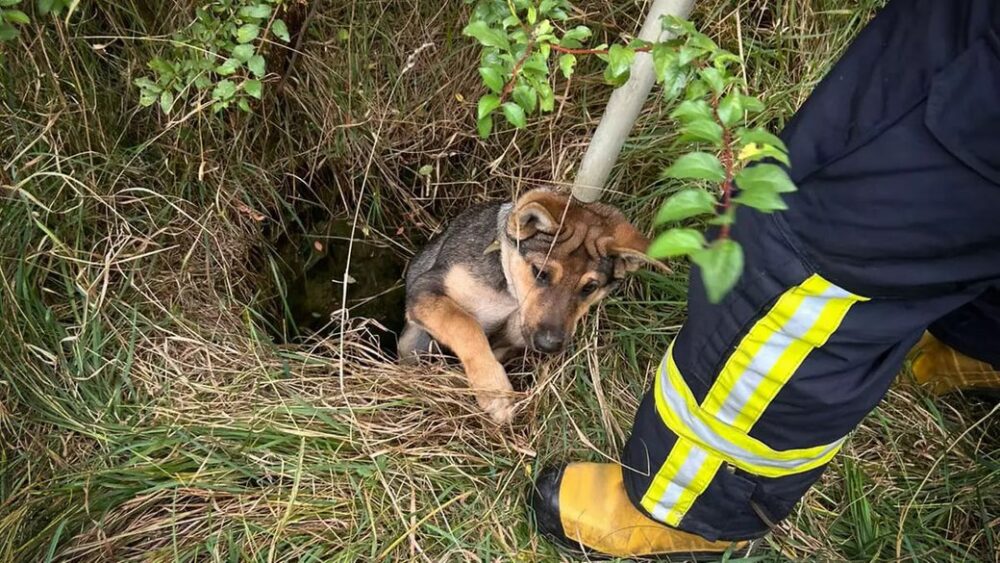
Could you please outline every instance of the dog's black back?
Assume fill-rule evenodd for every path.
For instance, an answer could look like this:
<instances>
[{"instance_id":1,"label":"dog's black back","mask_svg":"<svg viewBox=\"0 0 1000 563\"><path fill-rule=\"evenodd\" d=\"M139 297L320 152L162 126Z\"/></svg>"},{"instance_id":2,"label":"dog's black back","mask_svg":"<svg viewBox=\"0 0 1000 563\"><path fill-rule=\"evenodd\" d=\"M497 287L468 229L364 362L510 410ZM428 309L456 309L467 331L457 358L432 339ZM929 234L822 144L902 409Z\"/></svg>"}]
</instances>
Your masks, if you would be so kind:
<instances>
[{"instance_id":1,"label":"dog's black back","mask_svg":"<svg viewBox=\"0 0 1000 563\"><path fill-rule=\"evenodd\" d=\"M463 212L454 219L445 232L431 240L412 260L406 275L406 294L408 302L418 294L426 292L443 293L443 279L448 270L459 264L465 267L474 277L500 291L507 286L500 261L500 253L489 251L497 240L498 232L498 214L501 209L502 203L491 203L473 207ZM423 275L435 270L439 275Z\"/></svg>"}]
</instances>

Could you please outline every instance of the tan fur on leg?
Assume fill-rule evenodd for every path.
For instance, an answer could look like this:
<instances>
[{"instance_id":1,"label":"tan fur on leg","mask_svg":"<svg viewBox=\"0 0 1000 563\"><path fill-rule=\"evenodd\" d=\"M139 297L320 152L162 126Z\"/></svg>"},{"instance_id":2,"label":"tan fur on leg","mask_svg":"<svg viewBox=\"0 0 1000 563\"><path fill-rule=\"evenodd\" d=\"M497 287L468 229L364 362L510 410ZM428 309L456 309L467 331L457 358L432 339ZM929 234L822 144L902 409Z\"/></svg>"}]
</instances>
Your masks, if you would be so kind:
<instances>
[{"instance_id":1,"label":"tan fur on leg","mask_svg":"<svg viewBox=\"0 0 1000 563\"><path fill-rule=\"evenodd\" d=\"M462 363L471 386L476 391L477 403L499 423L508 423L512 418L513 412L512 387L502 366L494 357L488 340L482 328L475 318L463 309L450 297L438 295L427 295L418 299L410 309L411 320L427 330L433 338L454 352Z\"/></svg>"}]
</instances>

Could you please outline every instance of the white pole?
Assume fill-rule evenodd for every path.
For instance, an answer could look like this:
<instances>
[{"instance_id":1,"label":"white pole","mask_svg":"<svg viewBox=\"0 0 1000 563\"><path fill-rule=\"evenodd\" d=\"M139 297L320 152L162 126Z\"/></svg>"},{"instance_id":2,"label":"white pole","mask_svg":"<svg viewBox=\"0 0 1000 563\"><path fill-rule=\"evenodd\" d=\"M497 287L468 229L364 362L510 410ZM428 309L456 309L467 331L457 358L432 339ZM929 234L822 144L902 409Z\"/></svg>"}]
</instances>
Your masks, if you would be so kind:
<instances>
[{"instance_id":1,"label":"white pole","mask_svg":"<svg viewBox=\"0 0 1000 563\"><path fill-rule=\"evenodd\" d=\"M651 53L640 52L636 54L630 69L630 78L624 85L614 91L583 158L572 191L573 196L583 202L593 202L599 199L605 183L626 139L632 128L655 82L655 73ZM681 18L688 18L695 0L654 0L639 35L640 39L653 42L668 39L670 34L662 31L661 18L665 15L671 14Z\"/></svg>"}]
</instances>

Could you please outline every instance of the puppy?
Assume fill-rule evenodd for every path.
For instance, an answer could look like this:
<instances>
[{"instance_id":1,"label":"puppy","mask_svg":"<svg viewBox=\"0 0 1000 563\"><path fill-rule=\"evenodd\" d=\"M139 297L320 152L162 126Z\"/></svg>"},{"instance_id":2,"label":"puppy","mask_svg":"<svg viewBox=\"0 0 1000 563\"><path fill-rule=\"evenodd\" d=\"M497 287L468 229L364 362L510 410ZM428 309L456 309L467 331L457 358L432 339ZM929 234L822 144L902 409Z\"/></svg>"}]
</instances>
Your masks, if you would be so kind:
<instances>
[{"instance_id":1,"label":"puppy","mask_svg":"<svg viewBox=\"0 0 1000 563\"><path fill-rule=\"evenodd\" d=\"M617 209L600 203L583 204L567 196L538 188L522 195L514 204L496 203L475 207L460 214L443 234L430 242L411 262L406 278L406 326L399 340L399 359L411 362L418 354L429 349L434 341L453 352L461 362L480 406L498 423L510 422L513 412L512 388L501 362L512 354L530 348L543 354L562 351L584 314L618 285L625 275L646 263L645 252L649 242Z\"/></svg>"}]
</instances>

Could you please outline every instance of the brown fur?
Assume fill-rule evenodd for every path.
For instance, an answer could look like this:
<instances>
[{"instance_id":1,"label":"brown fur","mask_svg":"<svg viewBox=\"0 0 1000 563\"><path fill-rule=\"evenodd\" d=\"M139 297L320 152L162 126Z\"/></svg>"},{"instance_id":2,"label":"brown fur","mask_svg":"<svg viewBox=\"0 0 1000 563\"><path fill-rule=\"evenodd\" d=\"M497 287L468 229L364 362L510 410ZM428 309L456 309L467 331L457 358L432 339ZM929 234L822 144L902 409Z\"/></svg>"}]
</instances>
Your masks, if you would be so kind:
<instances>
[{"instance_id":1,"label":"brown fur","mask_svg":"<svg viewBox=\"0 0 1000 563\"><path fill-rule=\"evenodd\" d=\"M509 422L513 412L511 387L500 361L506 352L530 347L543 352L554 352L568 342L585 313L612 290L624 275L642 265L648 240L614 207L601 204L582 204L564 195L544 190L533 190L523 195L508 214L505 224L488 227L498 231L499 247L475 230L483 220L477 222L456 220L465 231L438 244L434 258L423 259L423 272L408 279L407 329L400 341L401 359L416 353L421 330L456 354L463 365L481 406L499 422ZM482 261L498 260L503 277L498 280L482 273L494 271ZM458 251L454 246L464 244L484 246Z\"/></svg>"}]
</instances>

